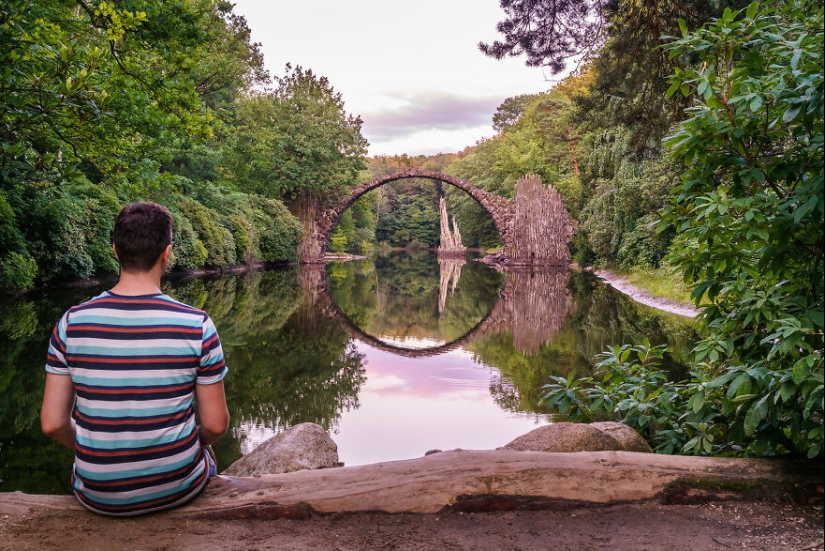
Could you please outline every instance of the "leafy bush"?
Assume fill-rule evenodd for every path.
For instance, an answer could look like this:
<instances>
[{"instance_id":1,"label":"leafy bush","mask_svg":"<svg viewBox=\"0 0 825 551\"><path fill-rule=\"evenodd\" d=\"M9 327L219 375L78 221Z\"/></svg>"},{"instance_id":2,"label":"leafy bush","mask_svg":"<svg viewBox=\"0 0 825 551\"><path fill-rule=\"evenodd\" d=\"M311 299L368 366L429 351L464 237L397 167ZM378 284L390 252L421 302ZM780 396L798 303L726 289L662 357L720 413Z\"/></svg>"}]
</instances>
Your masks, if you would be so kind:
<instances>
[{"instance_id":1,"label":"leafy bush","mask_svg":"<svg viewBox=\"0 0 825 551\"><path fill-rule=\"evenodd\" d=\"M193 270L202 268L205 264L208 256L208 251L199 238L191 223L178 209L173 206L169 206L173 221L174 243L170 265L171 269Z\"/></svg>"},{"instance_id":2,"label":"leafy bush","mask_svg":"<svg viewBox=\"0 0 825 551\"><path fill-rule=\"evenodd\" d=\"M303 228L301 224L286 208L280 201L258 198L256 205L257 216L253 217L253 222L260 236L258 246L261 258L268 262L280 262L297 260L298 247L303 237Z\"/></svg>"},{"instance_id":3,"label":"leafy bush","mask_svg":"<svg viewBox=\"0 0 825 551\"><path fill-rule=\"evenodd\" d=\"M549 387L548 402L581 418L604 413L628 422L651 438L659 451L764 455L790 454L812 458L823 457L823 349L825 265L821 238L825 211L824 153L825 77L823 73L823 5L817 2L804 1L761 9L755 2L742 13L726 9L722 17L691 35L682 23L683 37L667 47L673 55L693 59L692 68L676 71L669 93L681 92L696 102L666 145L686 165L662 227L676 232L671 259L693 286L692 298L699 304L707 297L701 320L707 336L695 348L695 363L691 381L670 384L649 370L648 346L612 348L599 365L609 371L602 381L555 378Z\"/></svg>"},{"instance_id":4,"label":"leafy bush","mask_svg":"<svg viewBox=\"0 0 825 551\"><path fill-rule=\"evenodd\" d=\"M0 259L0 289L26 289L33 286L37 272L37 263L31 256L25 255L12 251Z\"/></svg>"},{"instance_id":5,"label":"leafy bush","mask_svg":"<svg viewBox=\"0 0 825 551\"><path fill-rule=\"evenodd\" d=\"M552 382L542 387L547 390L541 401L551 408L575 421L590 422L600 420L620 421L634 428L660 453L688 452L699 453L712 453L714 437L706 431L716 414L700 421L691 417L688 425L683 425L692 384L668 381L666 375L659 366L667 347L663 345L652 347L646 338L642 344L615 346L597 356L596 374L602 377L599 381L592 377L576 378L573 370L566 377L550 376Z\"/></svg>"},{"instance_id":6,"label":"leafy bush","mask_svg":"<svg viewBox=\"0 0 825 551\"><path fill-rule=\"evenodd\" d=\"M668 46L672 56L693 56L699 64L675 73L669 92L692 96L696 104L667 143L673 154L687 165L664 222L678 232L672 259L693 286L693 297L698 303L707 295L702 321L708 336L698 345L696 358L708 386L724 392L719 409L729 424L729 437L759 454L792 452L813 457L823 455L823 341L825 280L822 235L825 195L823 138L824 134L823 9L821 2L803 1L762 9L754 2L743 13L726 10L721 18L690 35L683 26L683 37Z\"/></svg>"},{"instance_id":7,"label":"leafy bush","mask_svg":"<svg viewBox=\"0 0 825 551\"><path fill-rule=\"evenodd\" d=\"M234 240L231 244L233 253L231 258L226 258L230 243L226 243L227 235L218 221L218 216L210 209L190 198L181 196L175 200L177 206L190 222L207 252L206 265L212 267L223 267L233 264L234 258ZM231 234L227 237L231 239Z\"/></svg>"}]
</instances>

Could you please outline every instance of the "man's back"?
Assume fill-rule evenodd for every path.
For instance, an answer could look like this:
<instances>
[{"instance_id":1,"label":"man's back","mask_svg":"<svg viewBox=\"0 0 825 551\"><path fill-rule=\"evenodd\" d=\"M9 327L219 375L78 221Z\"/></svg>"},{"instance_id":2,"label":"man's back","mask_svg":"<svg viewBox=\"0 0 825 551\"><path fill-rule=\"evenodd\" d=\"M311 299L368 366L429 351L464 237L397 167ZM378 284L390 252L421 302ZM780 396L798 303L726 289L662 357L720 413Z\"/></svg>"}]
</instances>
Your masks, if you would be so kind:
<instances>
[{"instance_id":1,"label":"man's back","mask_svg":"<svg viewBox=\"0 0 825 551\"><path fill-rule=\"evenodd\" d=\"M52 336L46 368L49 373L71 376L76 395L75 416L77 426L73 483L76 495L86 507L103 514L128 515L172 507L190 500L202 490L207 481L207 464L196 427L193 403L196 384L213 384L221 381L226 372L219 340L213 324L204 312L178 302L165 295L122 296L107 292L68 311L58 324Z\"/></svg>"}]
</instances>

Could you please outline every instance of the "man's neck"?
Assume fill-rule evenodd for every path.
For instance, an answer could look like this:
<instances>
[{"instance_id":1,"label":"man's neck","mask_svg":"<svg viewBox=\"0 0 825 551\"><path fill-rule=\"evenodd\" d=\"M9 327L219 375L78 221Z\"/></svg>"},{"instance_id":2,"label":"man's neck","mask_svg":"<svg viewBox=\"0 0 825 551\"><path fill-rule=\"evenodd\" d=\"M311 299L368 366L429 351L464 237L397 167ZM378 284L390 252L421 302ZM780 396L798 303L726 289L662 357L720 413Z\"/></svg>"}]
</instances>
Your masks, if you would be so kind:
<instances>
[{"instance_id":1,"label":"man's neck","mask_svg":"<svg viewBox=\"0 0 825 551\"><path fill-rule=\"evenodd\" d=\"M160 287L161 275L160 271L154 269L148 272L130 272L121 270L119 282L111 289L112 293L125 296L137 296L155 294L161 293Z\"/></svg>"}]
</instances>

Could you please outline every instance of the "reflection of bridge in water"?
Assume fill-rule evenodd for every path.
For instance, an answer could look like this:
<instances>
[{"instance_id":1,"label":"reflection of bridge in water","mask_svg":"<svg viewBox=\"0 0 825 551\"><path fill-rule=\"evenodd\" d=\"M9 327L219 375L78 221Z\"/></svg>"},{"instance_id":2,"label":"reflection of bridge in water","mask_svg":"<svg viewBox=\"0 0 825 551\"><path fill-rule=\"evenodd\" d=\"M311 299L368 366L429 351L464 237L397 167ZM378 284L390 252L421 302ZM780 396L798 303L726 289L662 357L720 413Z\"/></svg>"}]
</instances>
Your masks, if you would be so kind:
<instances>
[{"instance_id":1,"label":"reflection of bridge in water","mask_svg":"<svg viewBox=\"0 0 825 551\"><path fill-rule=\"evenodd\" d=\"M568 269L534 268L527 267L507 268L504 272L504 281L497 300L490 312L474 327L456 340L433 347L413 349L395 345L368 334L354 324L341 310L329 291L326 280L324 265L302 265L300 273L300 283L307 295L307 299L321 315L337 320L349 333L351 337L380 350L411 358L436 356L457 349L482 337L512 331L514 348L523 354L534 355L542 345L551 342L561 330L565 320L572 308L572 296L567 287L571 275ZM442 265L442 269L451 270L447 276L442 272L442 286L457 282L456 267ZM442 295L446 296L446 290L442 289Z\"/></svg>"}]
</instances>

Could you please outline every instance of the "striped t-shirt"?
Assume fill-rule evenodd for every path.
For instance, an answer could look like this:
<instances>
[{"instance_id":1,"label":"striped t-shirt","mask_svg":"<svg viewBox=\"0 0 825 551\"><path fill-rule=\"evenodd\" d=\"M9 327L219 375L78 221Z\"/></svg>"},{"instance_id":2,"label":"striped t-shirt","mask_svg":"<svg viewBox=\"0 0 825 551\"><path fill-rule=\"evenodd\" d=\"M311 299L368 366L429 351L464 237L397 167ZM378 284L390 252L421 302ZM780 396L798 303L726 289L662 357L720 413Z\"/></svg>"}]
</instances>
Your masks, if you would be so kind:
<instances>
[{"instance_id":1,"label":"striped t-shirt","mask_svg":"<svg viewBox=\"0 0 825 551\"><path fill-rule=\"evenodd\" d=\"M161 294L138 296L120 296L108 291L67 311L58 323L51 337L45 371L54 374L71 376L76 392L75 416L77 433L72 481L75 494L83 505L97 513L121 516L146 513L176 506L193 499L207 484L207 461L198 437L193 404L196 384L213 384L222 380L227 372L217 331L206 313Z\"/></svg>"}]
</instances>

